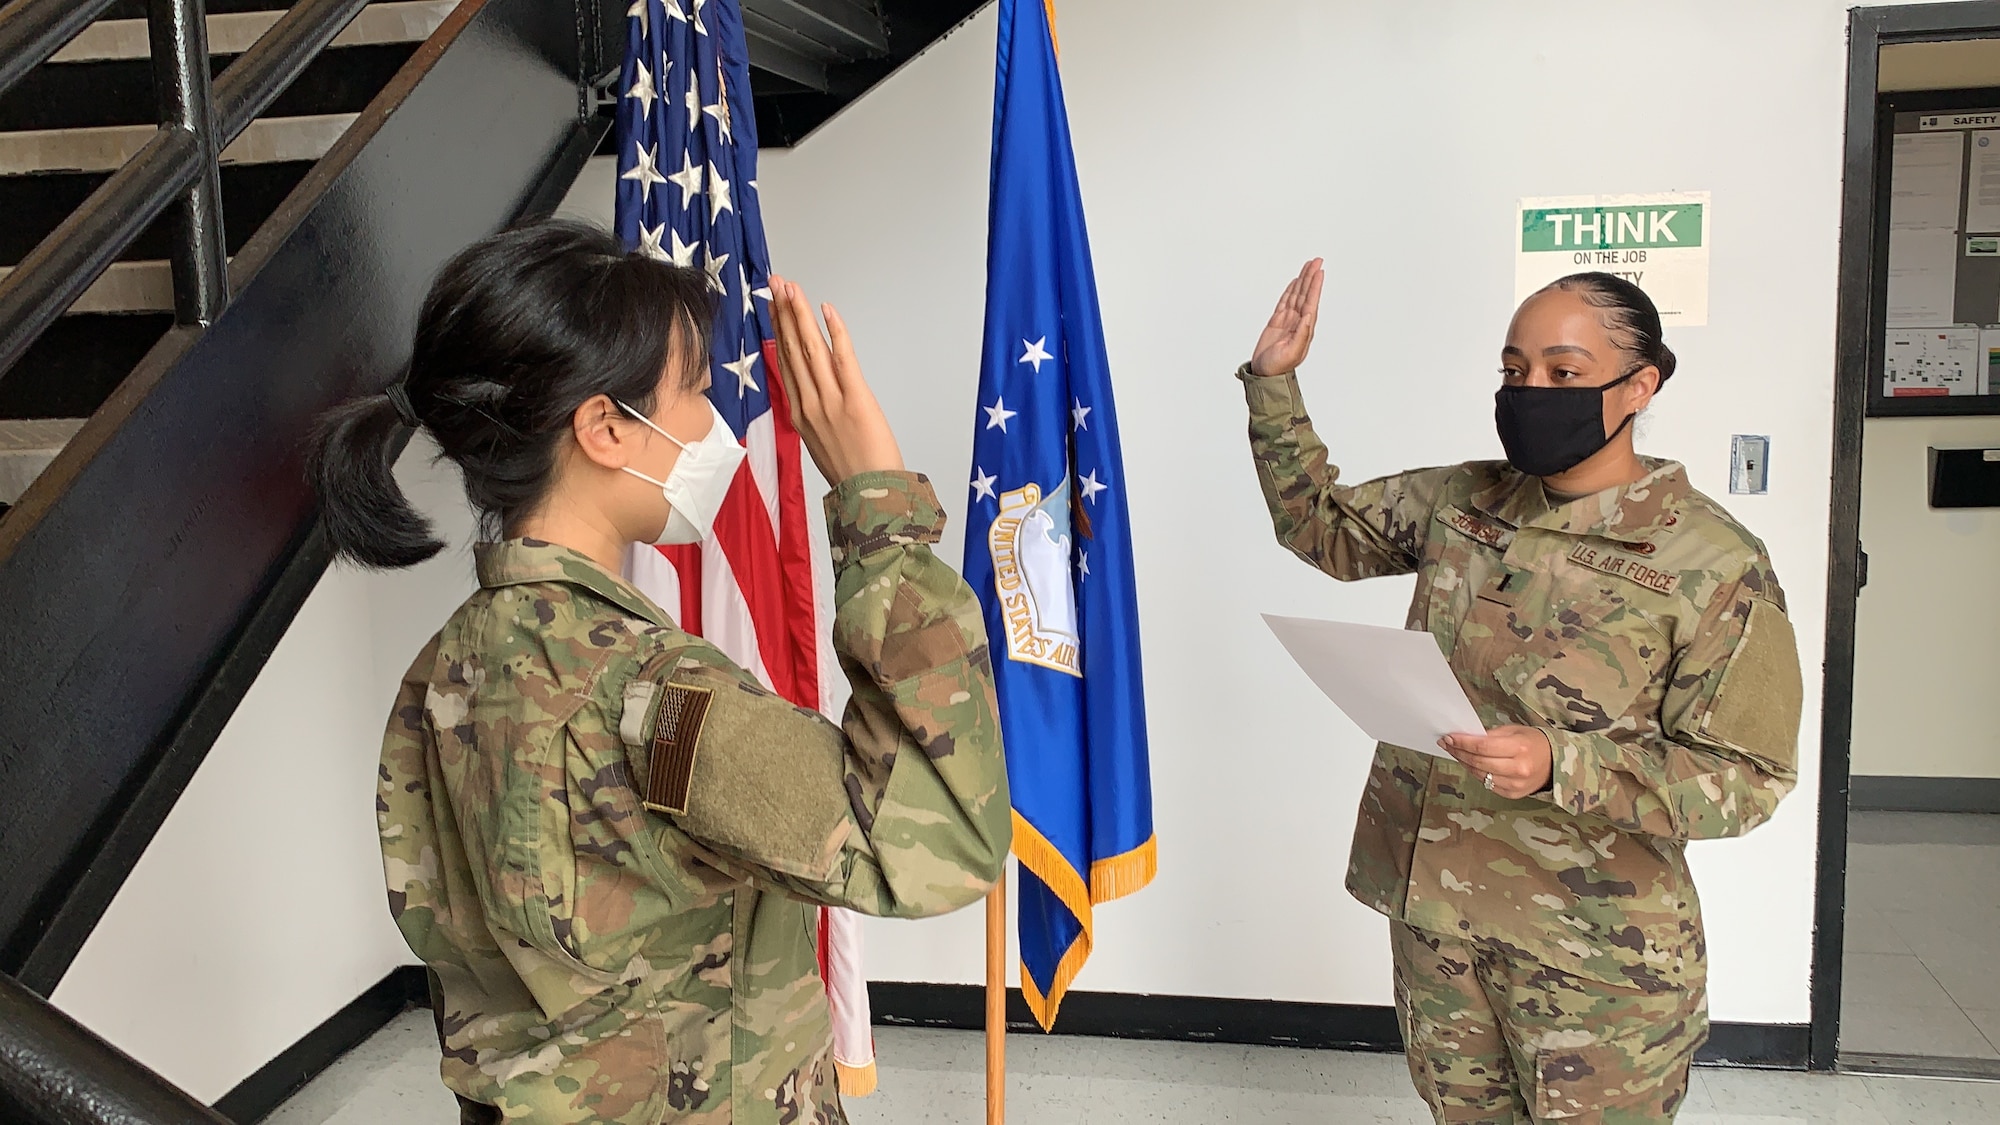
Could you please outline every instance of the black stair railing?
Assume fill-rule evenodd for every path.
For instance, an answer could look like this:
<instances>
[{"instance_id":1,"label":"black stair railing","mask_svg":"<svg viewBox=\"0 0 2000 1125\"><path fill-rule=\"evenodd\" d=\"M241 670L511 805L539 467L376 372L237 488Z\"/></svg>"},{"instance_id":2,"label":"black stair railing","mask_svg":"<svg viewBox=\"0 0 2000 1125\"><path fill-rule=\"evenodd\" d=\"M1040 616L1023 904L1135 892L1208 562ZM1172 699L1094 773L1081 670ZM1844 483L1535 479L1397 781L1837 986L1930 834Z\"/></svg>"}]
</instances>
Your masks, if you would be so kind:
<instances>
[{"instance_id":1,"label":"black stair railing","mask_svg":"<svg viewBox=\"0 0 2000 1125\"><path fill-rule=\"evenodd\" d=\"M178 326L165 335L0 524L0 871L0 1122L40 1125L212 1122L223 1120L46 1004L49 995L184 789L329 561L299 457L315 418L331 404L393 381L406 355L419 300L437 267L468 241L556 205L610 124L598 108L622 39L625 0L463 0L275 212L228 261L216 199L217 155L288 87L365 5L365 0L301 0L210 84L201 0L151 0L148 19L162 123L146 145L0 281L0 376L150 224L175 211L172 257ZM105 12L110 0L15 0L0 6L0 95Z\"/></svg>"},{"instance_id":2,"label":"black stair railing","mask_svg":"<svg viewBox=\"0 0 2000 1125\"><path fill-rule=\"evenodd\" d=\"M92 1033L7 976L0 976L0 1120L19 1125L229 1125L227 1120Z\"/></svg>"},{"instance_id":3,"label":"black stair railing","mask_svg":"<svg viewBox=\"0 0 2000 1125\"><path fill-rule=\"evenodd\" d=\"M0 281L0 380L28 349L150 225L171 207L177 211L171 259L177 319L184 325L210 325L228 304L229 294L219 187L219 155L367 4L368 0L301 0L211 85L204 0L150 0L148 21L153 70L161 108L161 124L155 136ZM0 95L110 7L111 0L16 0L0 9Z\"/></svg>"}]
</instances>

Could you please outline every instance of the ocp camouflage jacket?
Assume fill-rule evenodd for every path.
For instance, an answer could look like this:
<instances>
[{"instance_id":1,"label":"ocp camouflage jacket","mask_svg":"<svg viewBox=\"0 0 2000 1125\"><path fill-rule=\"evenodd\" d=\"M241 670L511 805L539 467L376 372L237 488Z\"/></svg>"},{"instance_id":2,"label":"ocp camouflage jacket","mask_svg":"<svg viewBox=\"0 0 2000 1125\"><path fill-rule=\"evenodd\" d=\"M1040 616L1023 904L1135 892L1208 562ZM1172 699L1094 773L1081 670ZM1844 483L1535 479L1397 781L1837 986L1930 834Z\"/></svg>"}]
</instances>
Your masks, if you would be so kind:
<instances>
[{"instance_id":1,"label":"ocp camouflage jacket","mask_svg":"<svg viewBox=\"0 0 2000 1125\"><path fill-rule=\"evenodd\" d=\"M1421 929L1502 943L1583 978L1652 991L1694 987L1704 979L1705 949L1699 906L1683 852L1687 839L1739 835L1764 821L1794 784L1802 680L1785 600L1762 544L1688 482L1681 465L1658 460L1637 483L1553 505L1539 481L1494 461L1415 471L1344 487L1305 413L1295 376L1256 378L1245 369L1252 449L1279 541L1299 557L1342 581L1413 572L1418 580L1406 627L1432 632L1486 727L1515 724L1543 729L1555 750L1551 789L1523 800L1502 799L1456 761L1382 744L1364 791L1348 873L1348 888L1363 904Z\"/></svg>"},{"instance_id":2,"label":"ocp camouflage jacket","mask_svg":"<svg viewBox=\"0 0 2000 1125\"><path fill-rule=\"evenodd\" d=\"M815 946L817 903L901 918L940 914L980 899L996 877L1011 841L1009 798L983 622L973 591L931 552L945 521L928 481L912 473L870 473L842 483L826 500L836 571L835 648L855 692L842 728L767 692L713 647L683 632L643 594L574 551L518 539L478 550L479 588L410 667L384 740L378 810L389 898L400 930L434 975L447 1086L517 1122L738 1125L842 1122Z\"/></svg>"}]
</instances>

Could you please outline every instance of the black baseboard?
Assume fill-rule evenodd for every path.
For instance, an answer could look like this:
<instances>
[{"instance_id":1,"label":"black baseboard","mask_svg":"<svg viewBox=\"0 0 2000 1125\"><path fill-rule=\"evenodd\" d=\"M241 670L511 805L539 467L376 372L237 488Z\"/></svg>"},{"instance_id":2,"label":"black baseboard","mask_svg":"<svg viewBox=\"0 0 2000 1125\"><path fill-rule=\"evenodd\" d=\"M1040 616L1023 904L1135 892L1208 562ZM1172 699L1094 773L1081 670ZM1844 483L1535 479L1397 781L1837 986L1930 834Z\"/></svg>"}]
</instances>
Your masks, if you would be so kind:
<instances>
[{"instance_id":1,"label":"black baseboard","mask_svg":"<svg viewBox=\"0 0 2000 1125\"><path fill-rule=\"evenodd\" d=\"M1392 1009L1388 1007L1162 995L1072 992L1065 998L1057 1034L1130 1039L1200 1042L1378 1052L1400 1052L1401 1040ZM401 966L218 1100L213 1108L238 1125L253 1125L404 1011L429 1004L427 978L421 966ZM874 982L869 987L875 1021L882 1025L974 1030L984 1027L984 992L978 986ZM1699 1059L1717 1065L1802 1069L1808 1060L1808 1029L1805 1025L1717 1023ZM1017 988L1008 990L1009 1030L1027 1032L1037 1030Z\"/></svg>"},{"instance_id":2,"label":"black baseboard","mask_svg":"<svg viewBox=\"0 0 2000 1125\"><path fill-rule=\"evenodd\" d=\"M1056 1034L1132 1039L1164 1040L1360 1051L1399 1052L1403 1048L1393 1009L1385 1006L1307 1003L1223 998L1072 992L1064 999ZM979 986L878 982L869 985L874 1022L885 1025L974 1030L984 1027L984 991ZM1809 1059L1809 1028L1804 1024L1717 1023L1698 1059L1716 1065L1803 1069ZM1008 990L1008 1024L1011 1031L1038 1031L1017 989Z\"/></svg>"},{"instance_id":3,"label":"black baseboard","mask_svg":"<svg viewBox=\"0 0 2000 1125\"><path fill-rule=\"evenodd\" d=\"M360 1045L405 1010L429 1004L427 977L422 967L406 965L394 971L223 1096L212 1108L237 1125L254 1125L352 1049Z\"/></svg>"},{"instance_id":4,"label":"black baseboard","mask_svg":"<svg viewBox=\"0 0 2000 1125\"><path fill-rule=\"evenodd\" d=\"M1861 811L1943 812L1958 813L2000 813L2000 778L1913 777L1856 775L1851 778L1850 809Z\"/></svg>"}]
</instances>

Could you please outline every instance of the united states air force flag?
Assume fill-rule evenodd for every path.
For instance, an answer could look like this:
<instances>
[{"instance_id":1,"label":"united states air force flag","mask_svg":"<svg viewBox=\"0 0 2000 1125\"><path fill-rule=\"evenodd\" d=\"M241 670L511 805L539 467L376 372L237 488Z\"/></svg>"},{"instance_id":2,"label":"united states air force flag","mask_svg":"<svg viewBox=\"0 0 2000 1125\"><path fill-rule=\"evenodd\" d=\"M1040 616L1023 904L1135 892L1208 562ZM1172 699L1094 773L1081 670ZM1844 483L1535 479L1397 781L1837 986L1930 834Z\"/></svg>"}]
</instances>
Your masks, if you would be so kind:
<instances>
[{"instance_id":1,"label":"united states air force flag","mask_svg":"<svg viewBox=\"0 0 2000 1125\"><path fill-rule=\"evenodd\" d=\"M1044 1029L1053 1025L1062 997L1092 949L1092 906L1138 890L1155 874L1155 855L1136 601L1124 478L1099 308L1058 70L1051 8L1041 0L1001 0L991 190L987 303L964 575L981 597L994 654L1014 811L1023 994Z\"/></svg>"}]
</instances>

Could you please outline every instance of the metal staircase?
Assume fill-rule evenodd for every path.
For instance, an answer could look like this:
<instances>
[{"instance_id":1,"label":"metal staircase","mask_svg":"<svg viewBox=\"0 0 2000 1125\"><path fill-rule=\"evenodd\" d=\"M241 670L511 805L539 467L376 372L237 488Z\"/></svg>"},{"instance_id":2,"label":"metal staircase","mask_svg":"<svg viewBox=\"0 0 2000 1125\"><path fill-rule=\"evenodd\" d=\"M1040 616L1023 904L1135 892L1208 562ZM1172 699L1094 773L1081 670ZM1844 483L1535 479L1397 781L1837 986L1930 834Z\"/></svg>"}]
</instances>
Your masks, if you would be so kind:
<instances>
[{"instance_id":1,"label":"metal staircase","mask_svg":"<svg viewBox=\"0 0 2000 1125\"><path fill-rule=\"evenodd\" d=\"M405 363L419 302L438 266L470 241L554 207L606 137L631 0L15 0L0 3L0 871L0 1120L34 1122L216 1121L138 1063L119 1056L45 1003L329 562L301 459L314 420L333 403L392 383ZM779 145L802 136L979 7L979 0L747 0L762 133Z\"/></svg>"}]
</instances>

